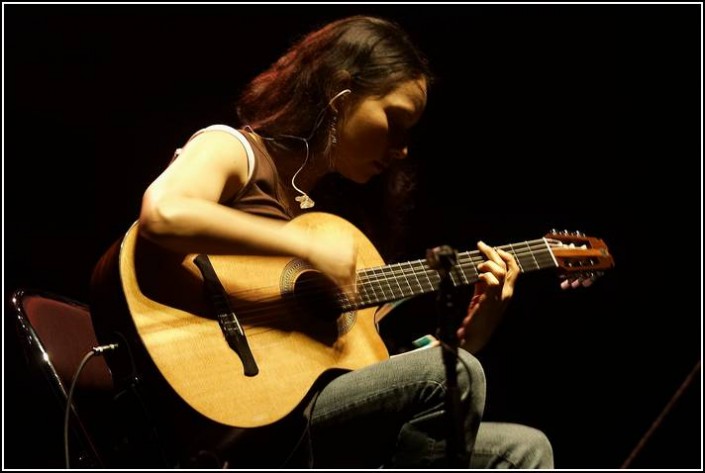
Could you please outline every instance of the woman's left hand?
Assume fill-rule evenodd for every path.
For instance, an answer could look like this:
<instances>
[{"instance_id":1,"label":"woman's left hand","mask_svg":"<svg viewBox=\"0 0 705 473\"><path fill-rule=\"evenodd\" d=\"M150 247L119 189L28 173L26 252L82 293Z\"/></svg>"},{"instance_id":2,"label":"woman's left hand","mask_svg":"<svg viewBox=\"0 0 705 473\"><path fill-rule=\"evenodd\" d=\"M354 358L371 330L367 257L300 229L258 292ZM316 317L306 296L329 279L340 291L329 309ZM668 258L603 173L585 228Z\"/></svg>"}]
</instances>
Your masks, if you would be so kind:
<instances>
[{"instance_id":1,"label":"woman's left hand","mask_svg":"<svg viewBox=\"0 0 705 473\"><path fill-rule=\"evenodd\" d=\"M467 313L457 333L462 345L471 352L476 352L486 344L501 319L507 305L513 296L515 284L520 272L517 262L511 254L505 251L491 247L482 242L478 242L478 248L488 259L477 266L480 272L479 279L475 284L474 293L468 308Z\"/></svg>"}]
</instances>

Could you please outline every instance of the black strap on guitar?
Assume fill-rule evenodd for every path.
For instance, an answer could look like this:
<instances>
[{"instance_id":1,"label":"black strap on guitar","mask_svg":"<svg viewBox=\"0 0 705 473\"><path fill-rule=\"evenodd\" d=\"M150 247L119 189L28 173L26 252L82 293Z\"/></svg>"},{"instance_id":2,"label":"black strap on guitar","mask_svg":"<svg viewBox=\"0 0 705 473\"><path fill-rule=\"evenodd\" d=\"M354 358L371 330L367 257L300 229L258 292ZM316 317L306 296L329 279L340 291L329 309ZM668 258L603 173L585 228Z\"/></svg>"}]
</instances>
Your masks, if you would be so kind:
<instances>
[{"instance_id":1,"label":"black strap on guitar","mask_svg":"<svg viewBox=\"0 0 705 473\"><path fill-rule=\"evenodd\" d=\"M213 267L207 255L202 254L194 258L194 262L201 272L204 279L204 289L219 323L221 329L230 348L237 353L243 364L245 376L255 376L259 373L259 369L255 361L244 332L230 303L228 296Z\"/></svg>"}]
</instances>

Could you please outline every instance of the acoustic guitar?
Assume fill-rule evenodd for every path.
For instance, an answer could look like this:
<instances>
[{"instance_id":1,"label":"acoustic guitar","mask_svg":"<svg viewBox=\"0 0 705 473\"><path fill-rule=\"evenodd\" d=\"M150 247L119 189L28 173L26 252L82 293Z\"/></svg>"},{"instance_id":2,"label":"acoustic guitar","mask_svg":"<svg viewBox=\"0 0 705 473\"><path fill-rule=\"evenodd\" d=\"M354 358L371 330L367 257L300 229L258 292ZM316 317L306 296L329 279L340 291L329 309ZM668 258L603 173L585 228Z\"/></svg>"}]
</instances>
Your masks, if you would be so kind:
<instances>
[{"instance_id":1,"label":"acoustic guitar","mask_svg":"<svg viewBox=\"0 0 705 473\"><path fill-rule=\"evenodd\" d=\"M160 375L187 404L207 418L232 427L253 428L271 424L283 418L304 400L317 380L330 371L358 369L389 358L388 351L377 329L376 309L385 303L438 291L440 275L424 259L386 265L370 241L353 225L334 215L313 212L296 218L286 224L326 232L348 232L354 236L358 247L356 290L342 292L304 261L296 258L264 256L179 255L164 250L138 236L138 223L132 226L122 240L119 252L120 297L129 313L124 314ZM587 283L615 264L603 240L579 234L551 233L539 239L499 246L514 255L522 272L553 268L571 281ZM471 285L478 280L477 266L485 259L479 251L458 252L457 262L449 274L454 286Z\"/></svg>"}]
</instances>

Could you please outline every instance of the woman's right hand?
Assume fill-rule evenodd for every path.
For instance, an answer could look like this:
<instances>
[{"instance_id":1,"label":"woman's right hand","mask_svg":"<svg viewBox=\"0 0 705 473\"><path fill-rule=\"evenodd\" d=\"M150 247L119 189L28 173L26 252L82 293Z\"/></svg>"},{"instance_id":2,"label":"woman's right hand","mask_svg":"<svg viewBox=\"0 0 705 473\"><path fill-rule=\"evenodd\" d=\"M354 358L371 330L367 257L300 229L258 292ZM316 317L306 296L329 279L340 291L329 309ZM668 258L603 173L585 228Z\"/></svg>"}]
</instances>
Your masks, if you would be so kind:
<instances>
[{"instance_id":1,"label":"woman's right hand","mask_svg":"<svg viewBox=\"0 0 705 473\"><path fill-rule=\"evenodd\" d=\"M354 294L355 288L357 249L352 235L344 232L329 232L313 231L309 236L309 250L307 259L310 264L329 278L344 292L349 295Z\"/></svg>"}]
</instances>

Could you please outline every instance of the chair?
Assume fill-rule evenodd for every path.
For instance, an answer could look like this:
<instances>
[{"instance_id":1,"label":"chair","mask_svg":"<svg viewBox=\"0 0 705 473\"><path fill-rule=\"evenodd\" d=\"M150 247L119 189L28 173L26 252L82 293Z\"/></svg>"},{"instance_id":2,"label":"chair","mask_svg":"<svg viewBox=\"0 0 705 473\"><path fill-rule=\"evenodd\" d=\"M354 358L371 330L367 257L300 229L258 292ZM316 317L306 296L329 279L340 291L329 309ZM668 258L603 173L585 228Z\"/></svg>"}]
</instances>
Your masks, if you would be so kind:
<instances>
[{"instance_id":1,"label":"chair","mask_svg":"<svg viewBox=\"0 0 705 473\"><path fill-rule=\"evenodd\" d=\"M53 293L20 289L13 293L10 304L14 312L16 328L29 364L39 369L48 383L63 413L67 405L68 392L74 375L84 356L98 344L87 305ZM102 442L98 435L98 424L109 409L107 403L112 394L113 382L110 370L103 358L94 356L87 362L76 383L69 425L71 434L69 442L71 466L85 468L107 466Z\"/></svg>"}]
</instances>

